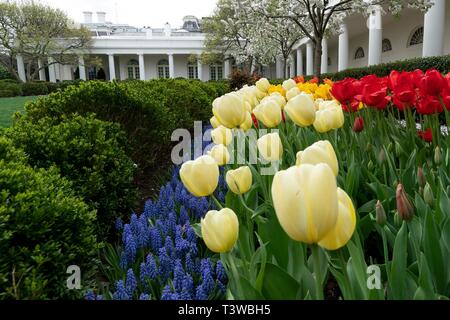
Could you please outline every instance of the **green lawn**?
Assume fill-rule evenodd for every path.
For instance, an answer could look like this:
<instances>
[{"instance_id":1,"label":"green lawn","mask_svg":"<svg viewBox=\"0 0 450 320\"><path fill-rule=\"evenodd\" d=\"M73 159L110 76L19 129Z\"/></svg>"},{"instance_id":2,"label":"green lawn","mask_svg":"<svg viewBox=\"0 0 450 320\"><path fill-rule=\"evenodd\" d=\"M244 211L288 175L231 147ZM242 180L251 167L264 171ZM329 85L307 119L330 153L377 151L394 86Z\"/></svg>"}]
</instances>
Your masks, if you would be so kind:
<instances>
[{"instance_id":1,"label":"green lawn","mask_svg":"<svg viewBox=\"0 0 450 320\"><path fill-rule=\"evenodd\" d=\"M7 127L11 126L13 114L17 111L23 111L25 103L28 101L36 100L37 96L28 96L24 97L20 96L21 97L4 98L0 98L0 127Z\"/></svg>"}]
</instances>

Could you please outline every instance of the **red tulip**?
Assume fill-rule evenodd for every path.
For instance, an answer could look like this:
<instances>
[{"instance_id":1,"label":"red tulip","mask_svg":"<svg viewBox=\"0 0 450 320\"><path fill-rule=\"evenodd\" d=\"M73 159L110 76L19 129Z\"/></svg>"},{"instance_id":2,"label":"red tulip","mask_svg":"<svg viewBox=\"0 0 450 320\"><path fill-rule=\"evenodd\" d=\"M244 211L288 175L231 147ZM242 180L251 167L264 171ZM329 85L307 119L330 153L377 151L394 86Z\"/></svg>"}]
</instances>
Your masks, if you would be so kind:
<instances>
[{"instance_id":1,"label":"red tulip","mask_svg":"<svg viewBox=\"0 0 450 320\"><path fill-rule=\"evenodd\" d=\"M420 81L420 86L419 86L423 94L435 96L439 95L439 94L443 89L445 84L445 80L440 72L434 69L427 71Z\"/></svg>"},{"instance_id":2,"label":"red tulip","mask_svg":"<svg viewBox=\"0 0 450 320\"><path fill-rule=\"evenodd\" d=\"M426 142L431 143L433 138L431 129L429 128L424 132L421 130L418 131L418 137Z\"/></svg>"},{"instance_id":3,"label":"red tulip","mask_svg":"<svg viewBox=\"0 0 450 320\"><path fill-rule=\"evenodd\" d=\"M412 219L414 215L414 207L410 200L409 200L405 190L403 186L400 182L397 186L396 193L396 198L397 210L399 214L402 219L408 221Z\"/></svg>"},{"instance_id":4,"label":"red tulip","mask_svg":"<svg viewBox=\"0 0 450 320\"><path fill-rule=\"evenodd\" d=\"M364 119L361 117L357 117L354 122L353 129L354 132L358 133L362 131L363 131L364 127Z\"/></svg>"},{"instance_id":5,"label":"red tulip","mask_svg":"<svg viewBox=\"0 0 450 320\"><path fill-rule=\"evenodd\" d=\"M255 115L252 113L251 115L253 123L256 128L259 128L259 124L257 119Z\"/></svg>"},{"instance_id":6,"label":"red tulip","mask_svg":"<svg viewBox=\"0 0 450 320\"><path fill-rule=\"evenodd\" d=\"M427 95L429 96L421 96L416 106L418 113L426 115L426 114L430 114L439 113L443 111L443 107L439 99L435 96L431 96Z\"/></svg>"},{"instance_id":7,"label":"red tulip","mask_svg":"<svg viewBox=\"0 0 450 320\"><path fill-rule=\"evenodd\" d=\"M411 75L412 81L415 87L418 88L420 86L420 82L424 75L423 71L419 69L417 69L412 72L411 71Z\"/></svg>"},{"instance_id":8,"label":"red tulip","mask_svg":"<svg viewBox=\"0 0 450 320\"><path fill-rule=\"evenodd\" d=\"M282 109L281 113L282 117L282 121L285 122L286 122L284 111Z\"/></svg>"},{"instance_id":9,"label":"red tulip","mask_svg":"<svg viewBox=\"0 0 450 320\"><path fill-rule=\"evenodd\" d=\"M309 80L309 83L314 83L318 84L319 82L319 81L318 77L314 76L313 78Z\"/></svg>"},{"instance_id":10,"label":"red tulip","mask_svg":"<svg viewBox=\"0 0 450 320\"><path fill-rule=\"evenodd\" d=\"M355 82L357 82L355 79L351 78L345 78L344 80L338 81L333 84L331 91L331 93L335 99L339 101L342 105L346 105L351 102L355 95L359 93L356 89Z\"/></svg>"},{"instance_id":11,"label":"red tulip","mask_svg":"<svg viewBox=\"0 0 450 320\"><path fill-rule=\"evenodd\" d=\"M381 82L372 82L374 83L369 83L364 86L362 93L363 98L363 102L367 105L379 109L385 109L389 101L389 97L387 95L387 87Z\"/></svg>"}]
</instances>

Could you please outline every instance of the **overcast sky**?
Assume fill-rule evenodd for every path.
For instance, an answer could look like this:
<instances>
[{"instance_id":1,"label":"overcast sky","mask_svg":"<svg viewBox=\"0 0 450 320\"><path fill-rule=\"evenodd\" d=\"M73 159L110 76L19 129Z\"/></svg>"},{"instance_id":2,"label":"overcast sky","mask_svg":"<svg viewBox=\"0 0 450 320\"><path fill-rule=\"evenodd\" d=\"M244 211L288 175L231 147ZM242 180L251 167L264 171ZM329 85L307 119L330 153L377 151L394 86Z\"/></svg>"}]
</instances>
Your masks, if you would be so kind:
<instances>
[{"instance_id":1,"label":"overcast sky","mask_svg":"<svg viewBox=\"0 0 450 320\"><path fill-rule=\"evenodd\" d=\"M90 11L94 12L92 21L96 21L95 11L102 11L106 12L106 20L113 22L126 23L137 27L148 26L156 28L161 27L168 21L172 27L180 27L182 24L182 18L186 15L194 15L200 18L209 15L213 12L217 0L40 0L43 2L63 10L72 18L77 22L83 22L82 11Z\"/></svg>"}]
</instances>

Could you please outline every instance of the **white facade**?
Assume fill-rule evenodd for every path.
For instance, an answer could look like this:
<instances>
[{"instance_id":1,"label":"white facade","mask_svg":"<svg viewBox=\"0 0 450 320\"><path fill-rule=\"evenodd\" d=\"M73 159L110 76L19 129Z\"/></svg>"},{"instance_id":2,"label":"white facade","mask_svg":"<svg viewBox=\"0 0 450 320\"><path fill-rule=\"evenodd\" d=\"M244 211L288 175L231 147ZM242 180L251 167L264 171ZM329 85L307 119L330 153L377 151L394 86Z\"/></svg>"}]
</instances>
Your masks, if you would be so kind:
<instances>
[{"instance_id":1,"label":"white facade","mask_svg":"<svg viewBox=\"0 0 450 320\"><path fill-rule=\"evenodd\" d=\"M174 78L178 77L199 79L204 81L224 79L231 73L232 66L229 57L216 66L202 65L199 60L192 63L192 57L199 57L204 50L205 35L200 32L201 22L193 16L185 16L182 28L174 29L167 23L163 28L154 29L148 27L138 28L105 22L105 12L96 12L97 21L93 22L93 12L83 12L85 21L84 25L91 30L93 38L92 45L88 55L80 56L78 66L64 66L56 64L49 65L47 77L44 71L39 73L40 80L56 81L71 80L77 77L88 80L102 77L106 80L123 80L131 78L144 80L159 78ZM417 57L450 54L450 0L433 0L434 6L425 14L417 10L408 9L403 11L398 19L390 14L381 14L381 8L375 6L370 10L369 18L356 14L345 19L339 34L323 40L323 53L320 60L322 72L334 73L342 70ZM294 75L310 75L314 73L314 52L312 42L305 38L299 41L286 66L286 77ZM276 62L263 68L263 75L269 78L284 78L283 62L278 58ZM25 80L25 74L22 56L17 56L19 76ZM96 57L102 60L101 66L94 67L88 65L89 57Z\"/></svg>"},{"instance_id":2,"label":"white facade","mask_svg":"<svg viewBox=\"0 0 450 320\"><path fill-rule=\"evenodd\" d=\"M323 55L327 56L327 72L332 73L350 68L363 67L380 63L384 63L418 57L446 55L450 54L450 1L442 0L434 0L434 6L425 14L417 10L407 9L402 12L400 17L394 17L388 13L382 15L376 6L368 18L361 15L354 15L347 18L341 29L341 33L328 39ZM312 55L308 54L309 44L308 39L303 39L296 47L296 55L297 74L302 75L311 75L311 66L314 60ZM324 57L322 57L322 70L324 65ZM304 70L304 74L299 72ZM306 64L306 70L303 69Z\"/></svg>"}]
</instances>

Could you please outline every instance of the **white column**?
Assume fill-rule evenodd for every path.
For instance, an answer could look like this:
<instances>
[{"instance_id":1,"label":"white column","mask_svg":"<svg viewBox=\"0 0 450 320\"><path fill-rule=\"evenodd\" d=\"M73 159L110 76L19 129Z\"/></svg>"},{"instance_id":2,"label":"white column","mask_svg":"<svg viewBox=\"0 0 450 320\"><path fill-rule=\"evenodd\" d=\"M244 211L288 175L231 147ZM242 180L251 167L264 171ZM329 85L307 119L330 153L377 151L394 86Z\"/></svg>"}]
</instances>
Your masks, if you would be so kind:
<instances>
[{"instance_id":1,"label":"white column","mask_svg":"<svg viewBox=\"0 0 450 320\"><path fill-rule=\"evenodd\" d=\"M225 59L224 64L224 74L225 78L229 78L231 74L231 58L229 57Z\"/></svg>"},{"instance_id":2,"label":"white column","mask_svg":"<svg viewBox=\"0 0 450 320\"><path fill-rule=\"evenodd\" d=\"M139 68L140 80L146 80L145 73L145 67L144 58L144 54L139 54Z\"/></svg>"},{"instance_id":3,"label":"white column","mask_svg":"<svg viewBox=\"0 0 450 320\"><path fill-rule=\"evenodd\" d=\"M56 81L56 70L54 60L52 57L49 57L48 60L49 77L49 81L55 83ZM80 72L80 77L81 75L81 70Z\"/></svg>"},{"instance_id":4,"label":"white column","mask_svg":"<svg viewBox=\"0 0 450 320\"><path fill-rule=\"evenodd\" d=\"M86 71L85 67L84 58L83 56L79 56L78 63L79 61L79 75L81 80L86 80Z\"/></svg>"},{"instance_id":5,"label":"white column","mask_svg":"<svg viewBox=\"0 0 450 320\"><path fill-rule=\"evenodd\" d=\"M294 56L291 56L290 59L290 78L292 78L296 76L295 61L295 60Z\"/></svg>"},{"instance_id":6,"label":"white column","mask_svg":"<svg viewBox=\"0 0 450 320\"><path fill-rule=\"evenodd\" d=\"M24 62L22 55L18 54L17 53L16 57L18 73L19 77L21 81L26 82L26 76Z\"/></svg>"},{"instance_id":7,"label":"white column","mask_svg":"<svg viewBox=\"0 0 450 320\"><path fill-rule=\"evenodd\" d=\"M42 59L38 59L39 76L39 80L44 81L46 81L46 77L44 65Z\"/></svg>"},{"instance_id":8,"label":"white column","mask_svg":"<svg viewBox=\"0 0 450 320\"><path fill-rule=\"evenodd\" d=\"M445 4L446 0L433 0L433 5L425 15L424 20L424 28L423 51L423 57L435 56L443 55L444 49L445 21L445 17L446 11Z\"/></svg>"},{"instance_id":9,"label":"white column","mask_svg":"<svg viewBox=\"0 0 450 320\"><path fill-rule=\"evenodd\" d=\"M306 51L306 62L307 66L306 67L306 74L309 75L313 75L314 73L314 64L313 43L310 41L307 42Z\"/></svg>"},{"instance_id":10,"label":"white column","mask_svg":"<svg viewBox=\"0 0 450 320\"><path fill-rule=\"evenodd\" d=\"M339 36L338 53L338 71L344 70L348 68L349 52L349 41L347 25L345 23L341 25L341 32Z\"/></svg>"},{"instance_id":11,"label":"white column","mask_svg":"<svg viewBox=\"0 0 450 320\"><path fill-rule=\"evenodd\" d=\"M197 60L198 79L202 81L203 81L203 65L201 59L201 55L198 55Z\"/></svg>"},{"instance_id":12,"label":"white column","mask_svg":"<svg viewBox=\"0 0 450 320\"><path fill-rule=\"evenodd\" d=\"M369 9L370 13L368 24L369 30L369 45L368 64L369 66L379 64L381 63L382 45L382 23L381 6L374 6Z\"/></svg>"},{"instance_id":13,"label":"white column","mask_svg":"<svg viewBox=\"0 0 450 320\"><path fill-rule=\"evenodd\" d=\"M297 75L301 76L304 75L303 64L303 55L301 47L300 46L297 50Z\"/></svg>"},{"instance_id":14,"label":"white column","mask_svg":"<svg viewBox=\"0 0 450 320\"><path fill-rule=\"evenodd\" d=\"M328 71L328 42L326 38L323 38L322 41L322 47L321 66L321 73L327 73Z\"/></svg>"},{"instance_id":15,"label":"white column","mask_svg":"<svg viewBox=\"0 0 450 320\"><path fill-rule=\"evenodd\" d=\"M278 56L276 59L276 78L281 79L283 78L283 62L281 61L281 57Z\"/></svg>"},{"instance_id":16,"label":"white column","mask_svg":"<svg viewBox=\"0 0 450 320\"><path fill-rule=\"evenodd\" d=\"M174 56L173 54L169 54L168 56L169 60L169 72L170 78L174 78L175 76L175 71L174 60Z\"/></svg>"},{"instance_id":17,"label":"white column","mask_svg":"<svg viewBox=\"0 0 450 320\"><path fill-rule=\"evenodd\" d=\"M112 81L116 79L115 65L114 56L113 54L109 54L108 56L109 72L110 77L110 81Z\"/></svg>"}]
</instances>

